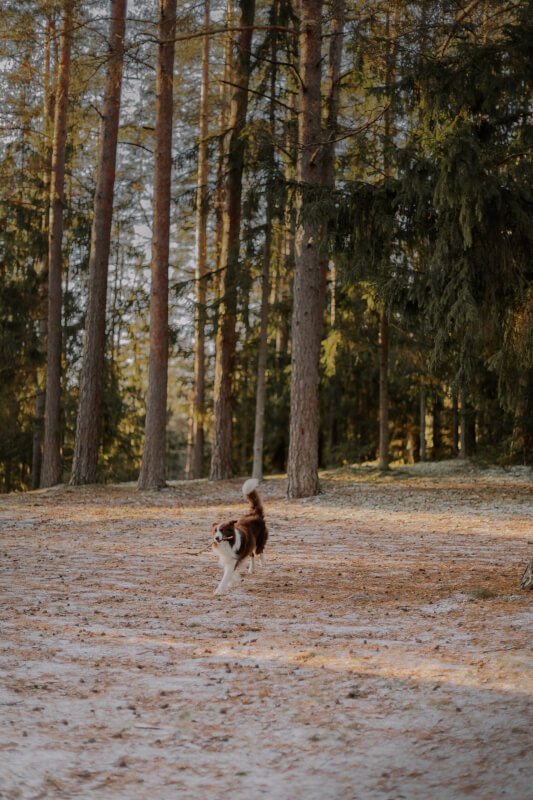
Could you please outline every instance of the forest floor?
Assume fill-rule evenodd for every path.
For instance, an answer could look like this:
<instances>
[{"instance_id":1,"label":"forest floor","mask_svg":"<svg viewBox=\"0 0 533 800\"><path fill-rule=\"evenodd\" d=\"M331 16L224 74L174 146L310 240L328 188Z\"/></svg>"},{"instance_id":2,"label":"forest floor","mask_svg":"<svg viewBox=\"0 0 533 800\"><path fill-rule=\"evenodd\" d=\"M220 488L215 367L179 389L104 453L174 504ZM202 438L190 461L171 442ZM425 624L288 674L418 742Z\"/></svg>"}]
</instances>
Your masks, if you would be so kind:
<instances>
[{"instance_id":1,"label":"forest floor","mask_svg":"<svg viewBox=\"0 0 533 800\"><path fill-rule=\"evenodd\" d=\"M286 479L268 479L261 486L270 530L266 567L244 577L229 597L212 596L222 572L211 551L194 554L209 543L211 522L236 517L245 508L238 481L177 483L159 493L138 493L133 485L58 489L1 497L0 798L55 798L231 800L481 800L530 798L533 778L531 751L533 593L517 588L532 545L533 487L530 470L478 469L467 463L446 462L395 468L385 477L369 466L323 473L323 494L306 501L286 500Z\"/></svg>"}]
</instances>

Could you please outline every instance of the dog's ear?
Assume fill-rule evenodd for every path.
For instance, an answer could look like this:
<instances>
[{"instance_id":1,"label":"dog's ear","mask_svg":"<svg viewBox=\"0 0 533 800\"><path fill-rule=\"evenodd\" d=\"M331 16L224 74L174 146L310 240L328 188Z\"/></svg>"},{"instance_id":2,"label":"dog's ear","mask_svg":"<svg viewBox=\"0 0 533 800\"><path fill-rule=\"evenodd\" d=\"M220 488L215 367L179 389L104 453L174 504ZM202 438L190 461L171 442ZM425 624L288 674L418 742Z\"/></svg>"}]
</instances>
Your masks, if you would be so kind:
<instances>
[{"instance_id":1,"label":"dog's ear","mask_svg":"<svg viewBox=\"0 0 533 800\"><path fill-rule=\"evenodd\" d=\"M217 523L215 522L213 522L211 527L213 534L217 528Z\"/></svg>"},{"instance_id":2,"label":"dog's ear","mask_svg":"<svg viewBox=\"0 0 533 800\"><path fill-rule=\"evenodd\" d=\"M233 520L230 520L230 522L228 524L234 527L237 521L237 519Z\"/></svg>"}]
</instances>

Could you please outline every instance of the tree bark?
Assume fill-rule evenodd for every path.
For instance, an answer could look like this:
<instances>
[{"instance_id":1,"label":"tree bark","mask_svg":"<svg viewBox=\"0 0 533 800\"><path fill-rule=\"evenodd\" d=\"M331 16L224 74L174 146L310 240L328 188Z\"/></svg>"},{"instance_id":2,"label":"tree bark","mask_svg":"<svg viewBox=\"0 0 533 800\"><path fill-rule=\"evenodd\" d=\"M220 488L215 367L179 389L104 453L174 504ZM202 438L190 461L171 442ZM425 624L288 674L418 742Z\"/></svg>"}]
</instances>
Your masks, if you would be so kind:
<instances>
[{"instance_id":1,"label":"tree bark","mask_svg":"<svg viewBox=\"0 0 533 800\"><path fill-rule=\"evenodd\" d=\"M379 469L384 470L389 469L389 395L388 384L389 362L389 337L390 333L389 318L384 302L380 311L379 336L380 358L379 422ZM388 6L386 13L386 26L387 48L385 71L385 88L390 93L396 69L397 43L394 37L399 19L399 6L396 7L391 30L390 12ZM393 146L394 128L394 113L390 102L384 114L383 172L386 178L392 176L392 166L391 151Z\"/></svg>"},{"instance_id":2,"label":"tree bark","mask_svg":"<svg viewBox=\"0 0 533 800\"><path fill-rule=\"evenodd\" d=\"M49 15L47 19L43 60L43 124L44 146L44 162L42 175L43 185L43 203L42 226L43 233L47 236L50 210L51 148L49 144L51 136L53 117L53 107L51 89L51 51L52 21ZM32 444L31 490L38 489L41 481L43 436L45 405L45 375L40 365L36 371L35 385L36 389L33 438ZM48 250L42 257L40 267L40 275L38 317L38 345L44 361L46 357L47 325L47 294Z\"/></svg>"},{"instance_id":3,"label":"tree bark","mask_svg":"<svg viewBox=\"0 0 533 800\"><path fill-rule=\"evenodd\" d=\"M388 379L389 345L389 324L387 311L383 305L380 311L379 330L380 367L379 396L379 470L387 470L389 467L389 402Z\"/></svg>"},{"instance_id":4,"label":"tree bark","mask_svg":"<svg viewBox=\"0 0 533 800\"><path fill-rule=\"evenodd\" d=\"M459 413L457 392L454 390L452 394L452 456L457 457L459 454Z\"/></svg>"},{"instance_id":5,"label":"tree bark","mask_svg":"<svg viewBox=\"0 0 533 800\"><path fill-rule=\"evenodd\" d=\"M236 54L231 75L231 83L234 88L230 108L229 132L226 162L227 166L222 214L222 237L220 258L221 280L221 295L215 351L214 402L214 423L210 479L217 480L230 477L232 473L231 449L232 445L232 382L235 353L235 330L237 306L237 288L239 268L239 246L241 214L242 177L245 145L243 134L246 121L253 27L255 11L255 0L240 0L240 15Z\"/></svg>"},{"instance_id":6,"label":"tree bark","mask_svg":"<svg viewBox=\"0 0 533 800\"><path fill-rule=\"evenodd\" d=\"M338 130L338 119L340 99L341 71L345 9L345 0L333 0L331 11L332 15L329 50L327 81L325 140L322 165L323 171L323 187L333 190L335 186L335 156L336 152L335 141ZM336 382L334 373L329 382L327 398L326 432L325 436L327 459L332 463L332 454L334 447L335 405ZM336 319L336 266L334 262L329 260L328 248L324 248L322 256L324 263L323 269L327 272L329 267L330 303L329 323L332 331L335 327Z\"/></svg>"},{"instance_id":7,"label":"tree bark","mask_svg":"<svg viewBox=\"0 0 533 800\"><path fill-rule=\"evenodd\" d=\"M460 422L460 442L459 459L466 459L468 454L467 449L468 436L467 431L467 408L466 391L462 388L461 393Z\"/></svg>"},{"instance_id":8,"label":"tree bark","mask_svg":"<svg viewBox=\"0 0 533 800\"><path fill-rule=\"evenodd\" d=\"M97 474L102 391L102 378L104 365L106 312L108 273L116 166L116 158L120 109L127 0L111 0L111 23L109 43L109 57L99 146L97 178L94 205L89 262L89 290L85 329L85 340L80 385L80 393L71 482L74 486L96 482Z\"/></svg>"},{"instance_id":9,"label":"tree bark","mask_svg":"<svg viewBox=\"0 0 533 800\"><path fill-rule=\"evenodd\" d=\"M277 52L277 36L273 30L271 45L270 99L269 120L271 143L269 167L265 218L265 238L263 256L260 321L256 392L255 426L254 432L252 477L262 481L263 472L264 426L265 420L266 384L266 373L268 349L268 329L270 285L270 265L272 254L272 231L274 211L273 185L275 164L274 144L276 132L276 116L275 111L277 70L276 66ZM276 26L278 17L278 1L274 0L270 23Z\"/></svg>"},{"instance_id":10,"label":"tree bark","mask_svg":"<svg viewBox=\"0 0 533 800\"><path fill-rule=\"evenodd\" d=\"M263 471L264 423L266 396L266 372L268 349L268 328L270 281L270 264L272 248L272 227L273 208L272 193L267 190L266 226L263 258L260 323L256 392L255 425L254 432L252 477L262 481Z\"/></svg>"},{"instance_id":11,"label":"tree bark","mask_svg":"<svg viewBox=\"0 0 533 800\"><path fill-rule=\"evenodd\" d=\"M292 335L290 436L288 462L288 497L302 497L314 495L319 491L318 462L319 405L318 397L320 348L322 332L325 295L325 273L320 255L316 225L307 217L308 191L322 183L323 174L317 151L322 137L321 122L321 24L322 0L301 0L300 29L300 56L299 73L301 78L300 93L298 177L300 187L298 202L299 217L296 238L296 258L293 297Z\"/></svg>"},{"instance_id":12,"label":"tree bark","mask_svg":"<svg viewBox=\"0 0 533 800\"><path fill-rule=\"evenodd\" d=\"M65 0L60 38L60 55L56 88L50 195L49 243L48 252L48 304L46 386L43 455L41 477L41 487L47 487L60 483L62 475L61 442L61 365L62 343L62 274L63 262L62 253L65 169L66 152L68 96L70 77L71 45L73 14L73 0Z\"/></svg>"},{"instance_id":13,"label":"tree bark","mask_svg":"<svg viewBox=\"0 0 533 800\"><path fill-rule=\"evenodd\" d=\"M433 396L433 423L432 436L433 440L432 453L432 459L435 460L441 456L442 452L442 427L441 423L442 401L438 389L435 389Z\"/></svg>"},{"instance_id":14,"label":"tree bark","mask_svg":"<svg viewBox=\"0 0 533 800\"><path fill-rule=\"evenodd\" d=\"M206 284L207 262L208 181L208 148L209 120L209 36L203 38L202 57L202 77L200 107L200 123L198 157L196 203L196 255L195 284L196 292L194 326L195 330L194 371L193 394L190 413L190 444L188 448L186 474L187 478L200 478L202 474L204 450L205 392L205 335L207 288ZM204 0L204 29L208 31L210 22L210 0Z\"/></svg>"},{"instance_id":15,"label":"tree bark","mask_svg":"<svg viewBox=\"0 0 533 800\"><path fill-rule=\"evenodd\" d=\"M426 391L423 387L420 392L420 461L425 462L427 458L426 439Z\"/></svg>"},{"instance_id":16,"label":"tree bark","mask_svg":"<svg viewBox=\"0 0 533 800\"><path fill-rule=\"evenodd\" d=\"M151 269L150 328L149 371L144 445L138 489L159 489L165 485L166 423L168 368L168 290L172 147L174 42L176 25L176 0L161 0L158 33L159 40L156 85L156 138L153 205L153 223Z\"/></svg>"}]
</instances>

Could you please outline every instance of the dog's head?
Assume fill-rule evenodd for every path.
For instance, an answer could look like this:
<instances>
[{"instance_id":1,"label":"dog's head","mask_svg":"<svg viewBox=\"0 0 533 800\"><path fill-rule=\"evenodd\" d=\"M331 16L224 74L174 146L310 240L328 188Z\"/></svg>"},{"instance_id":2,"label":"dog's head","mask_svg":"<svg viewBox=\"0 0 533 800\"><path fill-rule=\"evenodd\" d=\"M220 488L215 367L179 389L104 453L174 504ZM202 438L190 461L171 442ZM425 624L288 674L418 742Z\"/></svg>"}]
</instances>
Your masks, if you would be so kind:
<instances>
[{"instance_id":1,"label":"dog's head","mask_svg":"<svg viewBox=\"0 0 533 800\"><path fill-rule=\"evenodd\" d=\"M238 520L231 520L230 522L224 523L218 523L214 522L212 525L213 545L216 546L220 545L223 541L227 541L231 548L235 542L235 524Z\"/></svg>"}]
</instances>

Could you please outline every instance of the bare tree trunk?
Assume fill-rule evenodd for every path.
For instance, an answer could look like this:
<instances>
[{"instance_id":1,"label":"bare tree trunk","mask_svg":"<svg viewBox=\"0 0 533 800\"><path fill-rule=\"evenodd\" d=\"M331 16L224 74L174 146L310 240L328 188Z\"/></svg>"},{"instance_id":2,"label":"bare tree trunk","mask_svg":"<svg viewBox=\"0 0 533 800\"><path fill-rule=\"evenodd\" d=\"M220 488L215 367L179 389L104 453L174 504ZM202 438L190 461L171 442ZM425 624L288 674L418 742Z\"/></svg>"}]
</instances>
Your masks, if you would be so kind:
<instances>
[{"instance_id":1,"label":"bare tree trunk","mask_svg":"<svg viewBox=\"0 0 533 800\"><path fill-rule=\"evenodd\" d=\"M463 388L461 391L460 425L460 446L459 457L462 459L466 459L468 454L467 449L468 434L467 433L467 407L466 392Z\"/></svg>"},{"instance_id":2,"label":"bare tree trunk","mask_svg":"<svg viewBox=\"0 0 533 800\"><path fill-rule=\"evenodd\" d=\"M427 458L426 439L426 391L424 387L422 387L420 393L420 461L425 462Z\"/></svg>"},{"instance_id":3,"label":"bare tree trunk","mask_svg":"<svg viewBox=\"0 0 533 800\"><path fill-rule=\"evenodd\" d=\"M264 421L266 395L266 372L268 349L268 328L270 281L270 265L272 246L272 234L271 230L273 211L272 191L268 191L266 215L266 227L263 260L261 298L260 327L258 351L255 421L253 451L253 462L252 477L258 480L262 480L263 474Z\"/></svg>"},{"instance_id":4,"label":"bare tree trunk","mask_svg":"<svg viewBox=\"0 0 533 800\"><path fill-rule=\"evenodd\" d=\"M223 229L223 213L225 193L225 185L224 181L227 151L227 138L228 112L231 100L230 95L230 81L233 61L232 42L231 36L227 35L225 41L223 78L221 82L219 94L220 109L219 114L219 137L215 209L215 261L217 268L213 277L213 293L217 303L220 299L221 279L220 265L221 260ZM234 23L234 15L233 0L226 0L226 26L231 27ZM218 327L218 318L215 314L214 326L215 338Z\"/></svg>"},{"instance_id":5,"label":"bare tree trunk","mask_svg":"<svg viewBox=\"0 0 533 800\"><path fill-rule=\"evenodd\" d=\"M389 362L389 340L390 334L389 315L383 302L380 312L379 335L380 359L379 421L379 469L384 470L389 469L389 397L388 384ZM386 13L386 25L387 51L385 69L385 86L387 91L391 90L396 68L397 44L394 38L399 18L399 6L397 6L391 30L390 12L388 6ZM392 173L391 152L393 146L394 128L394 114L390 102L384 114L383 170L386 177L390 177Z\"/></svg>"},{"instance_id":6,"label":"bare tree trunk","mask_svg":"<svg viewBox=\"0 0 533 800\"><path fill-rule=\"evenodd\" d=\"M380 363L379 400L379 469L383 470L387 470L389 466L389 455L388 451L389 443L389 403L388 380L389 344L389 324L387 312L384 306L380 309L379 332Z\"/></svg>"},{"instance_id":7,"label":"bare tree trunk","mask_svg":"<svg viewBox=\"0 0 533 800\"><path fill-rule=\"evenodd\" d=\"M47 17L43 63L43 131L44 135L43 204L42 229L44 233L48 233L50 206L51 150L49 143L52 125L53 108L51 90L51 49L52 21L50 16ZM32 490L38 489L40 485L42 464L42 444L45 408L45 374L39 365L36 371L36 390L34 420L34 428L32 440L32 455L31 486ZM48 251L42 256L40 268L39 303L38 334L38 345L44 361L46 354L47 326L47 289Z\"/></svg>"},{"instance_id":8,"label":"bare tree trunk","mask_svg":"<svg viewBox=\"0 0 533 800\"><path fill-rule=\"evenodd\" d=\"M138 489L158 489L165 486L166 423L168 367L168 289L172 148L174 43L176 24L176 0L161 0L158 33L159 40L156 85L156 140L153 209L153 222L151 272L149 373L144 448L138 484Z\"/></svg>"},{"instance_id":9,"label":"bare tree trunk","mask_svg":"<svg viewBox=\"0 0 533 800\"><path fill-rule=\"evenodd\" d=\"M340 85L343 42L343 33L345 13L345 0L333 0L331 10L332 14L331 31L329 43L329 53L327 83L325 139L326 143L323 153L323 186L333 190L335 186L335 142L338 130L338 119L340 96ZM328 394L326 424L326 452L331 463L333 450L335 419L335 375L332 375L329 385ZM323 269L326 273L329 266L330 286L330 311L329 318L331 330L335 328L336 306L336 266L334 262L329 260L328 248L324 248L324 253L320 256L323 260Z\"/></svg>"},{"instance_id":10,"label":"bare tree trunk","mask_svg":"<svg viewBox=\"0 0 533 800\"><path fill-rule=\"evenodd\" d=\"M436 388L433 395L433 420L432 437L433 441L432 452L432 459L435 460L441 456L442 452L442 429L441 422L442 402L438 388Z\"/></svg>"},{"instance_id":11,"label":"bare tree trunk","mask_svg":"<svg viewBox=\"0 0 533 800\"><path fill-rule=\"evenodd\" d=\"M208 150L209 118L209 37L204 35L202 54L202 79L200 105L200 123L196 202L196 261L195 278L196 296L194 325L195 329L194 376L193 394L190 413L191 437L187 455L186 477L191 478L200 478L202 474L204 449L205 391L205 334L207 289L206 284L207 262L208 181ZM204 9L204 29L208 31L210 22L210 0L205 0Z\"/></svg>"},{"instance_id":12,"label":"bare tree trunk","mask_svg":"<svg viewBox=\"0 0 533 800\"><path fill-rule=\"evenodd\" d=\"M521 370L518 378L517 397L514 414L512 435L511 442L511 451L512 455L517 456L521 455L524 464L527 464L527 441L526 422L528 402L528 375L525 370Z\"/></svg>"},{"instance_id":13,"label":"bare tree trunk","mask_svg":"<svg viewBox=\"0 0 533 800\"><path fill-rule=\"evenodd\" d=\"M452 398L452 456L457 457L459 453L459 413L457 392L453 389Z\"/></svg>"},{"instance_id":14,"label":"bare tree trunk","mask_svg":"<svg viewBox=\"0 0 533 800\"><path fill-rule=\"evenodd\" d=\"M240 0L240 14L237 50L230 81L234 88L231 102L224 201L222 219L222 235L220 265L222 270L221 295L216 343L214 387L214 424L210 478L214 480L230 477L232 473L231 449L232 443L232 382L235 353L235 331L237 304L237 289L239 266L239 248L241 212L242 178L245 145L243 134L246 122L252 39L255 10L255 0Z\"/></svg>"},{"instance_id":15,"label":"bare tree trunk","mask_svg":"<svg viewBox=\"0 0 533 800\"><path fill-rule=\"evenodd\" d=\"M308 201L305 190L322 183L322 168L316 152L322 137L321 122L321 24L322 0L300 0L300 98L298 180L300 185L298 204L299 217L296 239L296 259L293 294L290 438L288 461L288 497L303 497L318 493L318 444L319 422L318 391L320 347L323 324L325 289L325 274L320 256L316 227L306 215Z\"/></svg>"},{"instance_id":16,"label":"bare tree trunk","mask_svg":"<svg viewBox=\"0 0 533 800\"><path fill-rule=\"evenodd\" d=\"M52 158L48 261L48 300L47 365L43 455L41 478L41 486L47 487L60 483L62 474L61 451L61 364L62 342L62 272L63 262L62 253L65 167L66 151L68 95L70 76L71 46L73 11L73 0L65 0L60 40L60 56L56 88Z\"/></svg>"},{"instance_id":17,"label":"bare tree trunk","mask_svg":"<svg viewBox=\"0 0 533 800\"><path fill-rule=\"evenodd\" d=\"M125 25L127 0L111 0L111 25L109 43L110 53L106 81L105 97L100 135L97 178L94 205L89 262L89 290L85 329L85 340L80 385L80 394L71 481L74 486L95 482L97 477L99 437L105 344L106 304L116 162L122 79Z\"/></svg>"},{"instance_id":18,"label":"bare tree trunk","mask_svg":"<svg viewBox=\"0 0 533 800\"><path fill-rule=\"evenodd\" d=\"M268 329L270 285L270 265L272 254L272 230L274 210L273 188L272 183L274 178L275 160L274 145L276 130L276 111L275 107L277 70L276 66L277 50L277 37L274 30L272 34L271 49L270 98L269 121L271 144L267 192L265 224L265 239L263 257L260 321L256 393L255 425L254 432L252 477L260 481L263 475L264 423L266 396L266 373L268 349ZM271 14L271 24L276 25L278 18L278 1L274 1Z\"/></svg>"}]
</instances>

